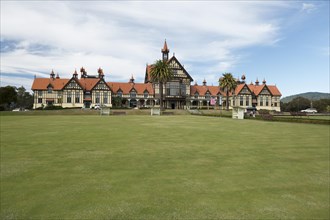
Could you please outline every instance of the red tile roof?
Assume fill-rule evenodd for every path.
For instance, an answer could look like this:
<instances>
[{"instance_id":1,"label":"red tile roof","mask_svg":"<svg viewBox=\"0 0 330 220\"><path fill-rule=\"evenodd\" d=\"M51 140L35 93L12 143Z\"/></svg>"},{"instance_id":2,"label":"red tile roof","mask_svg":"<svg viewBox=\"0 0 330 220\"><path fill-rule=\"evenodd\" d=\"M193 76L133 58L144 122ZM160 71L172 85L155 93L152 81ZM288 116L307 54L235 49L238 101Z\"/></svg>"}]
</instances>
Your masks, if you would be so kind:
<instances>
[{"instance_id":1,"label":"red tile roof","mask_svg":"<svg viewBox=\"0 0 330 220\"><path fill-rule=\"evenodd\" d=\"M272 94L272 95L277 96L281 96L282 95L278 89L276 85L267 85L268 88Z\"/></svg>"},{"instance_id":2,"label":"red tile roof","mask_svg":"<svg viewBox=\"0 0 330 220\"><path fill-rule=\"evenodd\" d=\"M88 91L92 90L95 86L100 80L100 78L81 78L80 80L79 78L79 83L83 88L84 89Z\"/></svg>"},{"instance_id":3,"label":"red tile roof","mask_svg":"<svg viewBox=\"0 0 330 220\"><path fill-rule=\"evenodd\" d=\"M152 68L153 65L147 65L146 68L145 79L145 83L148 82L150 82L151 81L150 72Z\"/></svg>"},{"instance_id":4,"label":"red tile roof","mask_svg":"<svg viewBox=\"0 0 330 220\"><path fill-rule=\"evenodd\" d=\"M152 84L150 83L125 83L111 82L106 83L108 84L113 92L116 93L120 90L124 93L122 94L129 94L130 92L133 88L136 90L137 94L144 94L144 90L145 92L147 90L149 94L154 94Z\"/></svg>"},{"instance_id":5,"label":"red tile roof","mask_svg":"<svg viewBox=\"0 0 330 220\"><path fill-rule=\"evenodd\" d=\"M70 79L62 79L54 78L56 79L48 78L35 78L32 85L32 90L47 90L47 88L50 84L53 88L53 90L62 90L63 88L67 83Z\"/></svg>"},{"instance_id":6,"label":"red tile roof","mask_svg":"<svg viewBox=\"0 0 330 220\"><path fill-rule=\"evenodd\" d=\"M276 86L277 85L268 85L264 84L260 85L249 84L248 86L251 91L256 95L258 96L263 89L266 88L268 89L270 93L274 96L281 96L281 94Z\"/></svg>"},{"instance_id":7,"label":"red tile roof","mask_svg":"<svg viewBox=\"0 0 330 220\"><path fill-rule=\"evenodd\" d=\"M225 94L221 91L220 90L218 86L214 86L194 85L192 87L191 85L190 95L193 96L196 92L201 96L205 96L205 95L208 91L211 95L212 96L217 96L220 92L223 96Z\"/></svg>"},{"instance_id":8,"label":"red tile roof","mask_svg":"<svg viewBox=\"0 0 330 220\"><path fill-rule=\"evenodd\" d=\"M235 90L235 94L239 94L242 89L243 89L246 84L238 84Z\"/></svg>"}]
</instances>

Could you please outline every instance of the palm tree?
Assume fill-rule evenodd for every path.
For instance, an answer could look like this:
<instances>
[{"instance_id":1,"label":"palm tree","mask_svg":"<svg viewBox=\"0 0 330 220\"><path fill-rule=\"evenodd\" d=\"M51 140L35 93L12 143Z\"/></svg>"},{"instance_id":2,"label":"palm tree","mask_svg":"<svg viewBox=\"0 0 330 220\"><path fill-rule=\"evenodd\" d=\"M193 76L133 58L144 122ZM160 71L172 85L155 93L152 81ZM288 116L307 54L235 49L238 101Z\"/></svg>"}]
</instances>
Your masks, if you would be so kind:
<instances>
[{"instance_id":1,"label":"palm tree","mask_svg":"<svg viewBox=\"0 0 330 220\"><path fill-rule=\"evenodd\" d=\"M231 73L224 73L222 77L219 79L219 83L220 89L225 92L226 92L226 109L228 112L229 108L229 94L230 92L234 92L236 88L237 84L236 80L235 79Z\"/></svg>"},{"instance_id":2,"label":"palm tree","mask_svg":"<svg viewBox=\"0 0 330 220\"><path fill-rule=\"evenodd\" d=\"M158 60L155 62L156 63L152 65L150 73L150 77L153 83L157 82L159 85L160 103L160 108L162 111L163 107L163 85L168 81L173 78L173 73L166 61Z\"/></svg>"}]
</instances>

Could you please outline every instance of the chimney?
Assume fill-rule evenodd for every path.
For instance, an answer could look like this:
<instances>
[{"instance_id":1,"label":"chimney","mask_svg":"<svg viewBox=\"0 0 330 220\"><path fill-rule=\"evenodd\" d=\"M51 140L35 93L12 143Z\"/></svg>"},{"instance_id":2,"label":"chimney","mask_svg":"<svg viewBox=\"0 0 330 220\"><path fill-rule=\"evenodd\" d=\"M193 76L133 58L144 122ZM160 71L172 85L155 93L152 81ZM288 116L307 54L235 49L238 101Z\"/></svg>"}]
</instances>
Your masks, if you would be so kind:
<instances>
[{"instance_id":1,"label":"chimney","mask_svg":"<svg viewBox=\"0 0 330 220\"><path fill-rule=\"evenodd\" d=\"M104 77L103 68L102 70L99 66L98 73L99 78L103 78Z\"/></svg>"},{"instance_id":2,"label":"chimney","mask_svg":"<svg viewBox=\"0 0 330 220\"><path fill-rule=\"evenodd\" d=\"M203 85L204 86L208 85L207 84L206 80L204 78Z\"/></svg>"}]
</instances>

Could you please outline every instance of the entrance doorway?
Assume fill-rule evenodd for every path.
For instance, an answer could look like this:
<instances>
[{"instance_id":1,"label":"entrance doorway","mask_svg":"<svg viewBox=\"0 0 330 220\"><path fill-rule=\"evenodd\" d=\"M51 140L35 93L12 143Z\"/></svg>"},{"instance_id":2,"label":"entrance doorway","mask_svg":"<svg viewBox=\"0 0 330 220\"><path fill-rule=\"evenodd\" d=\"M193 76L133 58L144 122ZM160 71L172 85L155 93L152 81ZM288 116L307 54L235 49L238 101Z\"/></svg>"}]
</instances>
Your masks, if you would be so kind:
<instances>
[{"instance_id":1,"label":"entrance doorway","mask_svg":"<svg viewBox=\"0 0 330 220\"><path fill-rule=\"evenodd\" d=\"M84 107L86 108L90 108L91 104L91 102L90 101L86 101L85 103L84 101Z\"/></svg>"},{"instance_id":2,"label":"entrance doorway","mask_svg":"<svg viewBox=\"0 0 330 220\"><path fill-rule=\"evenodd\" d=\"M171 104L171 109L175 109L175 103L173 101Z\"/></svg>"}]
</instances>

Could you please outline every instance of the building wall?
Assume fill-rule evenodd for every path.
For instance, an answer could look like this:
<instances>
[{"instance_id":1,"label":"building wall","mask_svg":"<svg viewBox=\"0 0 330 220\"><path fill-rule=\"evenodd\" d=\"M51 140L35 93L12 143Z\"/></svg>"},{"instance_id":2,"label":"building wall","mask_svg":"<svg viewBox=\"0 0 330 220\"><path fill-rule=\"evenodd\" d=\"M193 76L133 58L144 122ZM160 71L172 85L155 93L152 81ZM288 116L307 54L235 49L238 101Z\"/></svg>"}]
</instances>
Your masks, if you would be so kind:
<instances>
[{"instance_id":1,"label":"building wall","mask_svg":"<svg viewBox=\"0 0 330 220\"><path fill-rule=\"evenodd\" d=\"M34 109L47 106L47 100L53 99L53 105L57 106L61 106L64 108L76 108L74 107L80 108L84 107L84 94L83 90L71 89L64 89L66 90L54 91L53 89L52 93L48 93L48 90L35 90L34 93L34 103L33 107ZM97 91L97 92L93 92L91 93L92 97L92 106L96 104L99 104L104 105L108 107L112 107L111 91ZM104 103L104 100L106 94L107 100L108 98L107 103ZM99 102L95 102L97 101L97 93L99 94ZM38 99L42 99L42 103L38 103Z\"/></svg>"}]
</instances>

